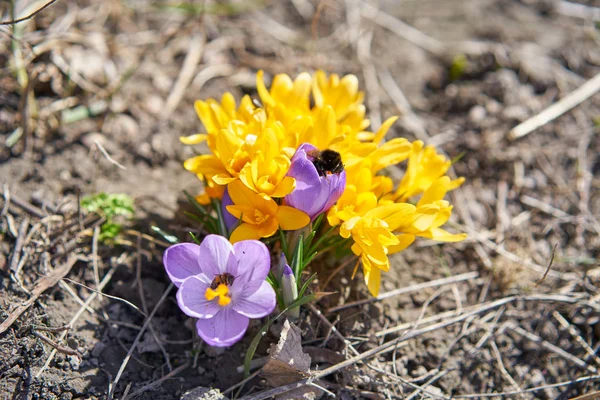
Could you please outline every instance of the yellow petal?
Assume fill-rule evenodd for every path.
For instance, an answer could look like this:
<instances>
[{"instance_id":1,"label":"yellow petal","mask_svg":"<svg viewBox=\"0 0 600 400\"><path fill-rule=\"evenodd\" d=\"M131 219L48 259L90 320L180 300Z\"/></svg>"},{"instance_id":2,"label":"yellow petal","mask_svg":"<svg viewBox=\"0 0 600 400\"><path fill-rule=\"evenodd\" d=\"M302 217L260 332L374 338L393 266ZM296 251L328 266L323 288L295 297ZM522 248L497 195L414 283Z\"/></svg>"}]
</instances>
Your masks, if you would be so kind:
<instances>
[{"instance_id":1,"label":"yellow petal","mask_svg":"<svg viewBox=\"0 0 600 400\"><path fill-rule=\"evenodd\" d=\"M189 171L202 174L210 178L214 175L222 173L227 173L225 167L220 160L213 155L201 155L185 160L184 164L184 168Z\"/></svg>"},{"instance_id":2,"label":"yellow petal","mask_svg":"<svg viewBox=\"0 0 600 400\"><path fill-rule=\"evenodd\" d=\"M193 145L205 142L208 136L207 134L196 134L188 136L184 137L180 137L180 142L187 145Z\"/></svg>"},{"instance_id":3,"label":"yellow petal","mask_svg":"<svg viewBox=\"0 0 600 400\"><path fill-rule=\"evenodd\" d=\"M378 143L383 139L387 132L393 124L398 118L399 117L395 116L387 119L381 126L375 135L376 136L372 139L374 143Z\"/></svg>"},{"instance_id":4,"label":"yellow petal","mask_svg":"<svg viewBox=\"0 0 600 400\"><path fill-rule=\"evenodd\" d=\"M381 271L377 268L372 268L367 269L364 265L365 261L365 257L363 255L363 270L365 281L369 290L372 295L376 297L378 296L381 282Z\"/></svg>"},{"instance_id":5,"label":"yellow petal","mask_svg":"<svg viewBox=\"0 0 600 400\"><path fill-rule=\"evenodd\" d=\"M256 225L252 225L247 223L241 223L232 233L230 239L230 243L235 243L244 240L257 240L261 238L261 236L258 230Z\"/></svg>"},{"instance_id":6,"label":"yellow petal","mask_svg":"<svg viewBox=\"0 0 600 400\"><path fill-rule=\"evenodd\" d=\"M283 230L295 230L300 229L306 226L310 221L310 217L305 213L299 210L289 206L279 206L277 212L277 219L279 222L279 224Z\"/></svg>"},{"instance_id":7,"label":"yellow petal","mask_svg":"<svg viewBox=\"0 0 600 400\"><path fill-rule=\"evenodd\" d=\"M271 194L271 196L275 198L279 198L284 197L289 194L295 189L296 185L296 180L291 177L284 177L283 179Z\"/></svg>"},{"instance_id":8,"label":"yellow petal","mask_svg":"<svg viewBox=\"0 0 600 400\"><path fill-rule=\"evenodd\" d=\"M415 236L411 234L399 234L395 236L399 240L399 244L389 246L388 249L389 254L393 254L404 250L408 247L414 242L415 238Z\"/></svg>"},{"instance_id":9,"label":"yellow petal","mask_svg":"<svg viewBox=\"0 0 600 400\"><path fill-rule=\"evenodd\" d=\"M400 226L408 225L414 216L416 208L414 205L406 203L393 203L379 206L365 214L365 217L377 218L385 221L388 225L390 231L394 231Z\"/></svg>"},{"instance_id":10,"label":"yellow petal","mask_svg":"<svg viewBox=\"0 0 600 400\"><path fill-rule=\"evenodd\" d=\"M430 233L429 238L437 241L448 242L458 242L463 240L467 238L467 234L465 233L456 234L452 234L440 228L433 228L428 232Z\"/></svg>"},{"instance_id":11,"label":"yellow petal","mask_svg":"<svg viewBox=\"0 0 600 400\"><path fill-rule=\"evenodd\" d=\"M257 89L259 96L264 104L273 108L276 104L275 100L271 96L264 83L264 73L262 70L258 70L256 77L256 81Z\"/></svg>"},{"instance_id":12,"label":"yellow petal","mask_svg":"<svg viewBox=\"0 0 600 400\"><path fill-rule=\"evenodd\" d=\"M247 187L239 180L231 182L228 186L228 192L234 204L239 205L248 205L258 209L264 214L274 216L277 212L277 204L271 199L265 199Z\"/></svg>"}]
</instances>

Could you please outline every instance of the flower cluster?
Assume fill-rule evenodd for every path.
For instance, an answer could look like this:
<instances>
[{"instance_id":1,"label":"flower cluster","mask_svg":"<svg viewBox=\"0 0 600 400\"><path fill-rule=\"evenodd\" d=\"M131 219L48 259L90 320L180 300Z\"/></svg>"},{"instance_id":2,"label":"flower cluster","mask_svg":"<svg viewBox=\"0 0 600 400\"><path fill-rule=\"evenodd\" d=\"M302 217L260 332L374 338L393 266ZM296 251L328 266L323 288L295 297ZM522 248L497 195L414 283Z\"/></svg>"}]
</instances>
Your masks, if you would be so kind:
<instances>
[{"instance_id":1,"label":"flower cluster","mask_svg":"<svg viewBox=\"0 0 600 400\"><path fill-rule=\"evenodd\" d=\"M376 132L367 131L369 120L365 118L364 94L358 88L358 79L353 75L340 76L318 71L313 76L303 72L293 80L286 74L275 75L269 90L265 85L262 70L257 73L257 86L260 102L244 95L238 106L232 94L226 93L220 101L212 99L196 101L195 108L207 132L180 139L186 144L196 144L206 141L211 154L197 156L187 160L183 166L205 182L205 192L197 198L199 203L208 204L214 199L223 199L223 214L232 230L230 240L234 243L241 240L267 238L276 234L279 230L294 231L306 227L324 212L331 229L325 231L345 240L352 252L360 257L367 286L373 295L378 295L382 271L390 271L389 255L404 250L418 237L448 242L464 240L465 234L452 234L440 227L449 219L453 207L444 198L447 192L460 186L465 179L451 179L446 174L452 162L421 141L410 142L404 138L384 139L396 117L386 120ZM397 183L384 173L385 167L405 163L403 178Z\"/></svg>"},{"instance_id":2,"label":"flower cluster","mask_svg":"<svg viewBox=\"0 0 600 400\"><path fill-rule=\"evenodd\" d=\"M225 93L220 101L209 99L196 101L195 108L207 132L181 138L184 144L193 145L205 142L210 152L186 160L183 166L204 181L204 193L190 199L201 215L190 215L210 233L200 244L175 244L164 255L165 269L178 289L177 298L179 306L187 315L197 318L197 332L208 344L227 347L243 337L249 319L269 315L277 305L291 316L298 316L298 306L316 295L304 295L311 279L306 280L302 273L315 257L331 252L338 257L358 257L370 294L378 296L382 273L390 270L389 255L406 249L418 237L448 242L461 241L466 235L449 233L441 227L450 219L452 207L443 197L463 183L464 178L452 179L447 175L451 162L432 147L400 137L384 140L396 117L390 118L375 132L367 130L370 123L365 117L364 95L358 88L358 79L353 75L339 76L318 71L313 75L303 72L293 80L287 75L276 75L267 89L260 70L257 75L258 100L245 95L238 104L231 93ZM402 179L396 183L386 174L386 168L398 164L405 170ZM274 254L279 261L270 266Z\"/></svg>"}]
</instances>

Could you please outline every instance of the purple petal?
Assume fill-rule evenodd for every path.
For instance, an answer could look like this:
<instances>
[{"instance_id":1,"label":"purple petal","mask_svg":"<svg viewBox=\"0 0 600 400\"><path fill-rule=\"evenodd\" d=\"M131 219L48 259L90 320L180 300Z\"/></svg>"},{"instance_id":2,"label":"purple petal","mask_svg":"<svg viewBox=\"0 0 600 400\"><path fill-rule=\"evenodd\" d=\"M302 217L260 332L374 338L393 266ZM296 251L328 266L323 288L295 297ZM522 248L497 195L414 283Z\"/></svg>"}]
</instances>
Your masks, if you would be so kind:
<instances>
[{"instance_id":1,"label":"purple petal","mask_svg":"<svg viewBox=\"0 0 600 400\"><path fill-rule=\"evenodd\" d=\"M238 275L236 275L236 281L244 282L255 281L264 281L270 270L271 264L271 259L269 251L265 244L257 240L244 240L234 244L233 249L237 263L237 267Z\"/></svg>"},{"instance_id":2,"label":"purple petal","mask_svg":"<svg viewBox=\"0 0 600 400\"><path fill-rule=\"evenodd\" d=\"M226 187L222 198L221 205L222 212L225 224L230 232L234 226L236 226L239 220L228 211L226 207L234 204L230 196Z\"/></svg>"},{"instance_id":3,"label":"purple petal","mask_svg":"<svg viewBox=\"0 0 600 400\"><path fill-rule=\"evenodd\" d=\"M237 261L234 256L233 251L233 246L227 239L222 236L216 235L207 235L201 243L199 251L199 261L202 271L212 280L216 276L227 272L235 276L238 276L237 265Z\"/></svg>"},{"instance_id":4,"label":"purple petal","mask_svg":"<svg viewBox=\"0 0 600 400\"><path fill-rule=\"evenodd\" d=\"M236 312L230 306L222 309L212 319L199 319L196 325L199 336L211 346L224 347L231 346L242 338L247 329L249 322L249 318Z\"/></svg>"},{"instance_id":5,"label":"purple petal","mask_svg":"<svg viewBox=\"0 0 600 400\"><path fill-rule=\"evenodd\" d=\"M218 305L217 300L208 301L205 297L206 290L211 284L207 282L203 282L200 278L193 276L185 280L181 285L176 296L180 309L186 314L192 317L203 319L212 318L217 314L222 307Z\"/></svg>"},{"instance_id":6,"label":"purple petal","mask_svg":"<svg viewBox=\"0 0 600 400\"><path fill-rule=\"evenodd\" d=\"M197 275L202 272L199 262L200 246L192 243L179 243L171 246L165 250L163 257L163 261L166 271L174 285L179 287L184 280L191 276Z\"/></svg>"},{"instance_id":7,"label":"purple petal","mask_svg":"<svg viewBox=\"0 0 600 400\"><path fill-rule=\"evenodd\" d=\"M260 287L254 293L247 297L240 296L240 298L236 299L233 309L244 316L251 318L259 318L270 314L274 309L276 305L276 295L271 285L267 282L263 281Z\"/></svg>"}]
</instances>

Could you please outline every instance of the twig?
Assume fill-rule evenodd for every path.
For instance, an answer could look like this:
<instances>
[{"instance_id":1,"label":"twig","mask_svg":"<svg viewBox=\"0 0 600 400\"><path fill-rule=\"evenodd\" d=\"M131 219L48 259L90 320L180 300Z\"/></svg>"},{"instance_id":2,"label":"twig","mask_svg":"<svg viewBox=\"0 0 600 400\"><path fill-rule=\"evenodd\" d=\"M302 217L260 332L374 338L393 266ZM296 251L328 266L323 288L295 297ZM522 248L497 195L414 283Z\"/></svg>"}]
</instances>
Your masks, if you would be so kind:
<instances>
[{"instance_id":1,"label":"twig","mask_svg":"<svg viewBox=\"0 0 600 400\"><path fill-rule=\"evenodd\" d=\"M490 343L495 357L501 372L504 377L510 382L514 389L521 391L521 389L518 384L506 369L506 368L502 359L502 356L498 348L496 343L492 340ZM523 396L518 396L521 397Z\"/></svg>"},{"instance_id":2,"label":"twig","mask_svg":"<svg viewBox=\"0 0 600 400\"><path fill-rule=\"evenodd\" d=\"M65 280L77 285L85 288L89 290L94 293L98 294L102 296L110 298L114 300L120 301L128 305L137 311L145 317L147 316L147 314L136 306L136 305L120 297L115 296L104 293L100 290L94 289L86 285L73 280L68 278L63 278L63 280ZM97 286L100 287L100 284Z\"/></svg>"},{"instance_id":3,"label":"twig","mask_svg":"<svg viewBox=\"0 0 600 400\"><path fill-rule=\"evenodd\" d=\"M511 323L507 324L507 328L516 333L522 336L546 349L555 353L561 357L565 359L570 361L579 367L584 368L588 370L593 373L597 373L598 369L588 364L579 358L560 348L544 340L539 336L525 330L520 327Z\"/></svg>"},{"instance_id":4,"label":"twig","mask_svg":"<svg viewBox=\"0 0 600 400\"><path fill-rule=\"evenodd\" d=\"M50 0L50 1L40 8L27 16L21 18L5 21L0 21L0 25L11 25L26 21L32 18L39 13L50 6L58 0Z\"/></svg>"},{"instance_id":5,"label":"twig","mask_svg":"<svg viewBox=\"0 0 600 400\"><path fill-rule=\"evenodd\" d=\"M568 218L571 216L565 212L539 200L527 195L522 195L519 200L524 204L540 210L555 217L555 218L560 219Z\"/></svg>"},{"instance_id":6,"label":"twig","mask_svg":"<svg viewBox=\"0 0 600 400\"><path fill-rule=\"evenodd\" d=\"M44 291L54 286L63 278L67 275L78 259L74 256L72 256L61 266L53 270L50 275L41 277L36 283L32 291L32 296L25 302L17 306L15 310L0 324L0 335L4 332L15 322L17 318L31 306Z\"/></svg>"},{"instance_id":7,"label":"twig","mask_svg":"<svg viewBox=\"0 0 600 400\"><path fill-rule=\"evenodd\" d=\"M400 114L400 120L403 124L403 127L413 133L417 139L424 141L428 141L429 137L423 122L413 111L411 106L401 89L387 68L383 68L378 71L378 75L381 82L381 85L390 97Z\"/></svg>"},{"instance_id":8,"label":"twig","mask_svg":"<svg viewBox=\"0 0 600 400\"><path fill-rule=\"evenodd\" d=\"M65 354L72 355L80 355L80 353L76 350L66 347L62 346L51 339L39 333L40 332L33 331L33 335L39 338L43 341L51 346L57 351Z\"/></svg>"},{"instance_id":9,"label":"twig","mask_svg":"<svg viewBox=\"0 0 600 400\"><path fill-rule=\"evenodd\" d=\"M587 81L577 89L562 99L548 107L538 114L530 118L513 128L508 134L508 140L514 140L523 137L540 127L565 113L589 98L600 90L600 73Z\"/></svg>"},{"instance_id":10,"label":"twig","mask_svg":"<svg viewBox=\"0 0 600 400\"><path fill-rule=\"evenodd\" d=\"M570 335L574 337L577 342L582 346L590 358L593 358L596 363L600 366L600 357L596 353L584 339L578 334L576 330L559 312L555 310L552 314L554 318L558 321L563 328L567 329Z\"/></svg>"},{"instance_id":11,"label":"twig","mask_svg":"<svg viewBox=\"0 0 600 400\"><path fill-rule=\"evenodd\" d=\"M555 11L558 13L566 16L579 18L594 21L600 21L600 7L594 7L583 4L580 4L568 1L563 0L558 2L556 6Z\"/></svg>"},{"instance_id":12,"label":"twig","mask_svg":"<svg viewBox=\"0 0 600 400\"><path fill-rule=\"evenodd\" d=\"M377 9L366 2L362 2L362 15L382 27L387 29L419 47L437 56L443 56L445 47L443 43L427 35L413 27L398 19Z\"/></svg>"},{"instance_id":13,"label":"twig","mask_svg":"<svg viewBox=\"0 0 600 400\"><path fill-rule=\"evenodd\" d=\"M404 294L429 288L451 284L478 278L480 273L476 272L467 273L440 279L422 283L402 288L397 289L381 294L374 298L370 298L353 302L346 303L346 304L328 309L327 313L336 312L348 308L376 302L392 297Z\"/></svg>"},{"instance_id":14,"label":"twig","mask_svg":"<svg viewBox=\"0 0 600 400\"><path fill-rule=\"evenodd\" d=\"M356 51L359 62L362 65L364 78L368 94L368 99L369 117L371 121L371 126L373 131L377 131L382 124L380 97L379 93L380 89L376 69L371 56L371 47L373 36L373 31L363 34L358 40L356 46Z\"/></svg>"},{"instance_id":15,"label":"twig","mask_svg":"<svg viewBox=\"0 0 600 400\"><path fill-rule=\"evenodd\" d=\"M26 201L25 201L21 199L17 196L13 194L12 194L10 198L10 201L21 208L26 211L30 214L41 219L47 216L42 210Z\"/></svg>"},{"instance_id":16,"label":"twig","mask_svg":"<svg viewBox=\"0 0 600 400\"><path fill-rule=\"evenodd\" d=\"M145 297L145 293L143 287L142 278L141 276L142 264L141 241L142 239L140 235L138 235L136 245L136 281L138 289L138 294L140 298L145 315L147 315L148 311L147 303ZM155 341L159 347L165 359L169 371L172 371L172 368L169 355L166 351L159 338L154 328L152 323L149 324L149 329Z\"/></svg>"},{"instance_id":17,"label":"twig","mask_svg":"<svg viewBox=\"0 0 600 400\"><path fill-rule=\"evenodd\" d=\"M85 300L85 308L83 305L67 324L72 327L77 321L91 303L98 295L95 291ZM107 273L101 282L100 281L99 290L102 290L108 283L112 277L117 268L114 265ZM53 350L50 354L44 365L40 369L35 375L35 378L38 378L50 364L56 353L56 350ZM65 330L59 337L59 341L63 340L66 336L68 331Z\"/></svg>"},{"instance_id":18,"label":"twig","mask_svg":"<svg viewBox=\"0 0 600 400\"><path fill-rule=\"evenodd\" d=\"M27 235L27 230L29 226L29 220L26 216L21 223L19 227L17 239L14 247L10 265L10 270L14 275L18 274L17 266L18 267L22 249L24 242L24 240Z\"/></svg>"},{"instance_id":19,"label":"twig","mask_svg":"<svg viewBox=\"0 0 600 400\"><path fill-rule=\"evenodd\" d=\"M206 35L201 35L195 34L190 40L188 52L186 56L181 70L177 80L174 85L165 103L165 110L161 115L163 120L168 119L177 107L181 100L194 75L195 70L202 57Z\"/></svg>"},{"instance_id":20,"label":"twig","mask_svg":"<svg viewBox=\"0 0 600 400\"><path fill-rule=\"evenodd\" d=\"M544 281L549 272L551 268L555 257L556 249L558 245L558 243L556 243L553 248L551 255L551 257L549 261L548 266L544 274L541 279L537 282L536 283L536 287Z\"/></svg>"},{"instance_id":21,"label":"twig","mask_svg":"<svg viewBox=\"0 0 600 400\"><path fill-rule=\"evenodd\" d=\"M178 367L159 379L148 384L135 391L129 395L125 394L122 398L122 400L128 400L140 395L141 394L158 386L164 381L173 377L184 370L190 366L190 361L186 361L185 363Z\"/></svg>"},{"instance_id":22,"label":"twig","mask_svg":"<svg viewBox=\"0 0 600 400\"><path fill-rule=\"evenodd\" d=\"M127 168L112 158L100 142L96 140L94 142L97 147L105 158L111 163L119 168L123 170L127 170Z\"/></svg>"},{"instance_id":23,"label":"twig","mask_svg":"<svg viewBox=\"0 0 600 400\"><path fill-rule=\"evenodd\" d=\"M310 382L320 379L363 360L377 355L401 343L433 331L444 328L463 321L487 311L515 301L556 301L574 304L582 299L573 296L557 295L532 295L530 296L512 296L479 306L475 311L468 312L454 318L413 331L405 336L399 337L349 359L330 367L316 373L312 377L299 381L295 383L268 390L254 395L243 397L237 400L261 400L287 392L306 385Z\"/></svg>"},{"instance_id":24,"label":"twig","mask_svg":"<svg viewBox=\"0 0 600 400\"><path fill-rule=\"evenodd\" d=\"M127 365L133 353L143 334L147 328L155 314L164 301L174 285L171 282L163 294L146 320L135 339L123 361L113 382L110 383L109 388L108 398L109 400L113 398L115 388L119 381L123 372Z\"/></svg>"},{"instance_id":25,"label":"twig","mask_svg":"<svg viewBox=\"0 0 600 400\"><path fill-rule=\"evenodd\" d=\"M524 393L529 393L552 388L571 385L575 383L578 383L595 380L600 380L600 375L595 375L591 376L587 376L578 378L570 381L566 381L558 383L545 385L532 388L524 389L520 391L507 392L495 393L483 393L464 395L454 395L454 398L478 398L487 397L512 396Z\"/></svg>"}]
</instances>

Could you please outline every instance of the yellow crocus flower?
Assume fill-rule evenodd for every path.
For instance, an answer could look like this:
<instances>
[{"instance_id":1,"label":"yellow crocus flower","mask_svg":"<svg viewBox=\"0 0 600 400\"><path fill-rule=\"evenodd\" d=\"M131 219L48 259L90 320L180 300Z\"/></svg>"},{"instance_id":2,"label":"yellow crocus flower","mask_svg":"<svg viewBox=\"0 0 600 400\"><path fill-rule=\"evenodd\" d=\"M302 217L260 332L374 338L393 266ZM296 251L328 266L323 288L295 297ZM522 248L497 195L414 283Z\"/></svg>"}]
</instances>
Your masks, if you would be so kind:
<instances>
[{"instance_id":1,"label":"yellow crocus flower","mask_svg":"<svg viewBox=\"0 0 600 400\"><path fill-rule=\"evenodd\" d=\"M234 204L226 207L229 212L236 218L241 219L241 223L237 227L231 234L230 241L233 243L243 240L258 239L271 236L276 233L279 228L286 230L296 230L305 227L310 221L309 216L303 212L292 207L277 204L273 199L264 197L256 193L247 187L243 182L237 180L232 182L227 186L228 192Z\"/></svg>"}]
</instances>

